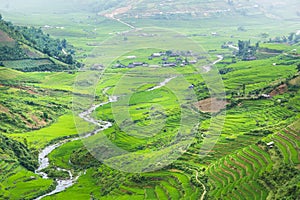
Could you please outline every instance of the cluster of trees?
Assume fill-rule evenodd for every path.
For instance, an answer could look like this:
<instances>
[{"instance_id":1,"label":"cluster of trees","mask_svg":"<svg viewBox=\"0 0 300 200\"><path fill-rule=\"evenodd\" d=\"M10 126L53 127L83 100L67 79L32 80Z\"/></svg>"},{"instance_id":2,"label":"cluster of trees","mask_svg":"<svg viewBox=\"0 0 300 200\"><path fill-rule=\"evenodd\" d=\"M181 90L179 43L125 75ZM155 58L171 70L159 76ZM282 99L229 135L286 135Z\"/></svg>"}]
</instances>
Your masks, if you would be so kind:
<instances>
[{"instance_id":1,"label":"cluster of trees","mask_svg":"<svg viewBox=\"0 0 300 200\"><path fill-rule=\"evenodd\" d=\"M4 21L0 15L0 29L7 33L10 37L17 41L28 45L51 57L53 57L67 64L79 67L82 66L76 62L73 58L75 51L71 45L69 45L65 39L61 40L51 38L49 34L45 34L40 28L15 26L10 22ZM15 47L7 47L7 46L0 48L0 56L1 54L0 60L8 60L21 59L26 57L25 53L18 43Z\"/></svg>"},{"instance_id":2,"label":"cluster of trees","mask_svg":"<svg viewBox=\"0 0 300 200\"><path fill-rule=\"evenodd\" d=\"M107 166L103 165L102 164L92 176L97 180L96 183L101 188L100 191L101 195L104 196L108 194L112 191L119 188L125 181L129 179L130 174L123 172L117 171L119 170L112 169Z\"/></svg>"},{"instance_id":3,"label":"cluster of trees","mask_svg":"<svg viewBox=\"0 0 300 200\"><path fill-rule=\"evenodd\" d=\"M27 169L31 171L34 171L37 167L38 165L37 156L31 153L27 147L23 144L17 141L11 139L1 134L0 135L0 151L5 154L9 155L11 158L16 159L20 162L19 163Z\"/></svg>"},{"instance_id":4,"label":"cluster of trees","mask_svg":"<svg viewBox=\"0 0 300 200\"><path fill-rule=\"evenodd\" d=\"M294 44L300 42L300 37L299 33L298 35L295 33L290 33L290 35L288 36L282 36L280 37L278 36L272 39L270 38L268 42L271 43L285 43Z\"/></svg>"},{"instance_id":5,"label":"cluster of trees","mask_svg":"<svg viewBox=\"0 0 300 200\"><path fill-rule=\"evenodd\" d=\"M69 64L74 64L73 58L71 54L65 54L62 50L67 48L69 46L68 45L65 39L63 40L55 39L51 38L49 34L44 34L40 27L39 29L32 27L21 27L17 26L19 27L15 27L16 31L19 31L27 41L29 41L30 45L42 52L52 57L54 57L63 62ZM74 53L74 50L68 50L69 52Z\"/></svg>"},{"instance_id":6,"label":"cluster of trees","mask_svg":"<svg viewBox=\"0 0 300 200\"><path fill-rule=\"evenodd\" d=\"M262 181L267 185L270 190L273 191L273 198L276 199L297 199L300 195L300 188L299 184L300 176L300 171L298 170L294 167L290 165L285 164L281 164L280 167L279 167L268 172L263 173L260 179Z\"/></svg>"},{"instance_id":7,"label":"cluster of trees","mask_svg":"<svg viewBox=\"0 0 300 200\"><path fill-rule=\"evenodd\" d=\"M46 72L56 72L68 70L75 70L76 68L76 67L72 65L68 67L62 66L63 65L51 64L42 64L44 65L40 65L35 67L25 67L21 69L18 68L18 70L25 72L35 72L39 71Z\"/></svg>"},{"instance_id":8,"label":"cluster of trees","mask_svg":"<svg viewBox=\"0 0 300 200\"><path fill-rule=\"evenodd\" d=\"M239 50L237 54L237 56L241 58L243 60L254 60L256 59L255 55L257 50L258 50L259 46L259 43L256 43L255 46L252 46L250 40L248 41L243 41L239 40L238 42L238 46Z\"/></svg>"},{"instance_id":9,"label":"cluster of trees","mask_svg":"<svg viewBox=\"0 0 300 200\"><path fill-rule=\"evenodd\" d=\"M233 68L222 68L224 69L220 69L219 72L220 74L224 75L228 73L233 71Z\"/></svg>"},{"instance_id":10,"label":"cluster of trees","mask_svg":"<svg viewBox=\"0 0 300 200\"><path fill-rule=\"evenodd\" d=\"M70 160L72 163L74 168L83 169L100 166L102 164L84 147L80 147L82 148L79 148L71 154L70 159Z\"/></svg>"},{"instance_id":11,"label":"cluster of trees","mask_svg":"<svg viewBox=\"0 0 300 200\"><path fill-rule=\"evenodd\" d=\"M17 60L24 59L28 58L28 57L20 46L20 44L16 43L15 45L10 47L8 46L0 46L0 59L1 61L10 60Z\"/></svg>"}]
</instances>

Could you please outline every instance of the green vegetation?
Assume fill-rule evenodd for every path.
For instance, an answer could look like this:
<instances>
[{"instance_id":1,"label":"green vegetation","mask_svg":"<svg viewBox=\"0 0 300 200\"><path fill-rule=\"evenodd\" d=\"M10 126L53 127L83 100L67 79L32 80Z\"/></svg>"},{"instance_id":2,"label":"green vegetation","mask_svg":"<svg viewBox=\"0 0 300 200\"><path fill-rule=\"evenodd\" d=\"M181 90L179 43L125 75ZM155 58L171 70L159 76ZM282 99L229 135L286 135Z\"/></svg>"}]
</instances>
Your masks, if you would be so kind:
<instances>
[{"instance_id":1,"label":"green vegetation","mask_svg":"<svg viewBox=\"0 0 300 200\"><path fill-rule=\"evenodd\" d=\"M74 177L79 176L74 185L59 193L42 199L245 199L297 199L300 194L299 127L300 94L299 69L299 34L294 33L300 23L284 20L298 17L273 5L263 6L265 2L254 4L250 1L197 1L193 0L173 2L149 1L100 1L96 3L91 0L74 5L71 13L69 2L59 2L66 11L41 15L39 19L32 15L22 18L17 14L7 14L14 21L27 26L28 20L33 27L16 26L0 18L0 195L0 199L33 199L54 189L56 184L55 179L69 179L67 171L59 171L57 167L70 170ZM95 125L91 125L72 112L72 98L83 99L90 91L79 88L73 89L74 81L85 72L78 70L82 65L77 60L92 70L87 76L101 72L104 64L106 68L95 90L95 104L107 101L109 95L119 95L119 101L110 103L98 108L91 115L94 119L112 122L112 127L83 140L71 140L80 134L87 133L95 129ZM149 35L140 34L139 30L126 32L129 28L122 21L138 28L155 26L167 28L178 32L173 41L163 41L166 46L183 39L190 39L207 51L195 56L200 66L217 60L217 55L222 55L223 59L210 69L203 69L192 62L185 65L182 61L192 61L193 56L187 56L187 49L159 49L151 48L139 49L118 55L138 43L143 47L151 46L151 42L162 42L144 39L167 33L165 29ZM205 80L204 70L209 78L214 72L219 72L225 88L225 99L220 100L227 107L216 112L205 112L192 106L210 97L209 84L214 84L215 78ZM48 155L50 166L43 170L51 179L43 179L32 172L38 167L38 152L48 145L64 140L63 144ZM173 150L169 144L182 148L177 141L187 137L191 144L177 160L162 168L155 159L161 155L168 155ZM191 108L199 115L199 127L195 130L190 127L180 127L182 113ZM155 161L153 165L145 165L142 171L136 174L118 171L111 166L135 169L141 167L130 163L141 158L149 158L146 162ZM114 157L108 146L93 146L106 140L129 153ZM221 134L212 150L205 149L204 142L215 134L214 129L222 127ZM178 76L159 89L149 90L168 78L165 74ZM181 56L173 57L169 55L158 57L149 55L159 52L180 52ZM225 115L225 124L209 124ZM105 159L107 166L95 158L95 153ZM127 48L114 50L114 45L122 43ZM140 65L133 67L134 63L147 63L158 68ZM114 42L103 42L109 37L116 37ZM80 81L81 85L91 84L88 79ZM190 90L196 92L193 99L188 95ZM278 22L287 29L278 30ZM118 21L105 14L112 14ZM188 135L195 132L191 140ZM270 10L268 6L274 7L274 12ZM145 173L152 168L156 171ZM274 15L282 18L274 20ZM192 9L196 12L184 12ZM82 7L80 12L75 7ZM186 116L192 122L193 118Z\"/></svg>"},{"instance_id":2,"label":"green vegetation","mask_svg":"<svg viewBox=\"0 0 300 200\"><path fill-rule=\"evenodd\" d=\"M34 171L38 164L36 160L36 156L31 153L25 145L19 142L13 140L5 136L1 135L0 134L1 144L0 148L1 152L1 160L5 161L5 160L13 162L19 162L21 165L29 170Z\"/></svg>"},{"instance_id":3,"label":"green vegetation","mask_svg":"<svg viewBox=\"0 0 300 200\"><path fill-rule=\"evenodd\" d=\"M258 44L257 42L255 46L251 46L250 43L250 41L240 41L239 39L238 44L238 50L239 48L237 55L243 59L244 60L254 60L256 59L255 55L257 50L259 46L259 42Z\"/></svg>"},{"instance_id":4,"label":"green vegetation","mask_svg":"<svg viewBox=\"0 0 300 200\"><path fill-rule=\"evenodd\" d=\"M24 53L24 52L20 46L19 44L15 44L15 45L11 47L7 46L1 46L0 49L0 59L1 61L10 60L14 60L25 59L29 57Z\"/></svg>"},{"instance_id":5,"label":"green vegetation","mask_svg":"<svg viewBox=\"0 0 300 200\"><path fill-rule=\"evenodd\" d=\"M7 22L2 19L0 21L0 28L1 42L3 39L4 43L0 47L0 61L12 61L21 62L25 59L31 59L29 60L24 60L24 63L35 62L34 64L29 66L25 64L24 66L13 66L12 68L23 71L27 72L36 71L55 71L72 70L77 68L81 66L81 64L75 61L72 56L75 52L72 46L67 43L65 39L61 40L51 38L49 34L44 34L41 29L37 29L33 27L27 28L29 27L14 26L11 22ZM38 62L39 56L35 57L37 50L40 54L44 54L44 57L49 57L48 63ZM16 63L9 63L10 66ZM6 66L6 63L2 63L2 65ZM25 48L26 45L31 48ZM7 35L8 33L9 37Z\"/></svg>"},{"instance_id":6,"label":"green vegetation","mask_svg":"<svg viewBox=\"0 0 300 200\"><path fill-rule=\"evenodd\" d=\"M39 129L54 122L57 117L65 113L68 108L66 104L68 102L61 98L61 102L57 102L59 97L64 92L56 92L51 95L47 95L48 91L32 87L18 85L14 85L8 84L4 82L5 85L0 86L1 91L0 96L1 96L0 107L1 125L0 132L5 133L22 132L31 130L35 129Z\"/></svg>"},{"instance_id":7,"label":"green vegetation","mask_svg":"<svg viewBox=\"0 0 300 200\"><path fill-rule=\"evenodd\" d=\"M1 161L0 164L1 175L0 176L1 181L0 198L3 199L25 199L29 200L44 194L49 191L52 191L55 187L55 183L51 180L47 180L43 179L35 174L19 166L18 164L10 162L5 162Z\"/></svg>"}]
</instances>

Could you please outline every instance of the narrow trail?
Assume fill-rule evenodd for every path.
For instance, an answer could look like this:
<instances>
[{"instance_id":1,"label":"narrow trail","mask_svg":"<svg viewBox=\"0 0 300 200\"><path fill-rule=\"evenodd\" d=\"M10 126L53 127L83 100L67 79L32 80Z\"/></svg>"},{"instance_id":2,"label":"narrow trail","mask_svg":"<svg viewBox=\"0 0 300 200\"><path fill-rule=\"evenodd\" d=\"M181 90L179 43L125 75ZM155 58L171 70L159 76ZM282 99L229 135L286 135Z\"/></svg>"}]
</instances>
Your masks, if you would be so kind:
<instances>
[{"instance_id":1,"label":"narrow trail","mask_svg":"<svg viewBox=\"0 0 300 200\"><path fill-rule=\"evenodd\" d=\"M165 81L161 82L159 85L149 89L146 91L152 91L160 88L164 86L172 80L176 78L178 76L176 76L169 78L165 79Z\"/></svg>"},{"instance_id":2,"label":"narrow trail","mask_svg":"<svg viewBox=\"0 0 300 200\"><path fill-rule=\"evenodd\" d=\"M207 191L205 185L198 179L199 175L199 172L196 170L195 169L196 175L196 181L200 184L202 185L204 193L203 191L203 193L200 199L200 200L204 200L205 196L207 193Z\"/></svg>"},{"instance_id":3,"label":"narrow trail","mask_svg":"<svg viewBox=\"0 0 300 200\"><path fill-rule=\"evenodd\" d=\"M125 25L132 29L136 29L137 28L133 26L128 23L121 20L122 19L118 19L114 17L110 19L116 20L116 21Z\"/></svg>"},{"instance_id":4,"label":"narrow trail","mask_svg":"<svg viewBox=\"0 0 300 200\"><path fill-rule=\"evenodd\" d=\"M224 59L225 58L221 55L217 55L218 59L211 64L201 67L204 69L205 73L209 73L207 72L211 71L212 66L218 63Z\"/></svg>"},{"instance_id":5,"label":"narrow trail","mask_svg":"<svg viewBox=\"0 0 300 200\"><path fill-rule=\"evenodd\" d=\"M236 50L239 51L239 48L233 45L228 45L228 47Z\"/></svg>"},{"instance_id":6,"label":"narrow trail","mask_svg":"<svg viewBox=\"0 0 300 200\"><path fill-rule=\"evenodd\" d=\"M205 185L200 181L198 177L199 177L199 172L195 169L187 168L192 171L193 169L195 171L196 175L195 177L197 182L202 186L203 190L203 192L200 198L198 199L200 200L204 200L205 196L207 193L207 191Z\"/></svg>"}]
</instances>

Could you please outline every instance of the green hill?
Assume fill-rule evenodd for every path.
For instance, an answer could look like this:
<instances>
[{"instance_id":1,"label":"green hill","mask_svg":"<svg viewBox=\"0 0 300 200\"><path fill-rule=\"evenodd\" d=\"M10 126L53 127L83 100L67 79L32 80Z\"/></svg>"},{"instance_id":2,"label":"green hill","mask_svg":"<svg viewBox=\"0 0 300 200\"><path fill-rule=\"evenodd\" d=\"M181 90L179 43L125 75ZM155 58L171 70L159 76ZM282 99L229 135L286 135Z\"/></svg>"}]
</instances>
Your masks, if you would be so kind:
<instances>
[{"instance_id":1,"label":"green hill","mask_svg":"<svg viewBox=\"0 0 300 200\"><path fill-rule=\"evenodd\" d=\"M0 48L0 63L4 66L26 72L33 71L56 71L71 70L76 69L76 66L80 68L80 64L75 61L72 56L75 52L71 46L64 40L59 40L51 38L48 34L44 34L41 29L37 29L32 27L26 27L16 26L9 22L0 19L0 39L1 43ZM18 63L24 63L27 61L31 63L29 65L25 65L21 67Z\"/></svg>"}]
</instances>

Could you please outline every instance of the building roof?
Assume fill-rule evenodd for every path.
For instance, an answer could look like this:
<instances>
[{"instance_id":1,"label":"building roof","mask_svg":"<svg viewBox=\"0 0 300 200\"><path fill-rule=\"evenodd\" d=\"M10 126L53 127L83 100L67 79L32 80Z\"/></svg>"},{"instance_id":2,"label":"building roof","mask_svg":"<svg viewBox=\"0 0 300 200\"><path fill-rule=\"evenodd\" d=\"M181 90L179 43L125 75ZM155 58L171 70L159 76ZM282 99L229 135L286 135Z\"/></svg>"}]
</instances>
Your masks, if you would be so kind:
<instances>
[{"instance_id":1,"label":"building roof","mask_svg":"<svg viewBox=\"0 0 300 200\"><path fill-rule=\"evenodd\" d=\"M267 142L267 146L271 146L275 144L274 143L273 141L268 143Z\"/></svg>"}]
</instances>

